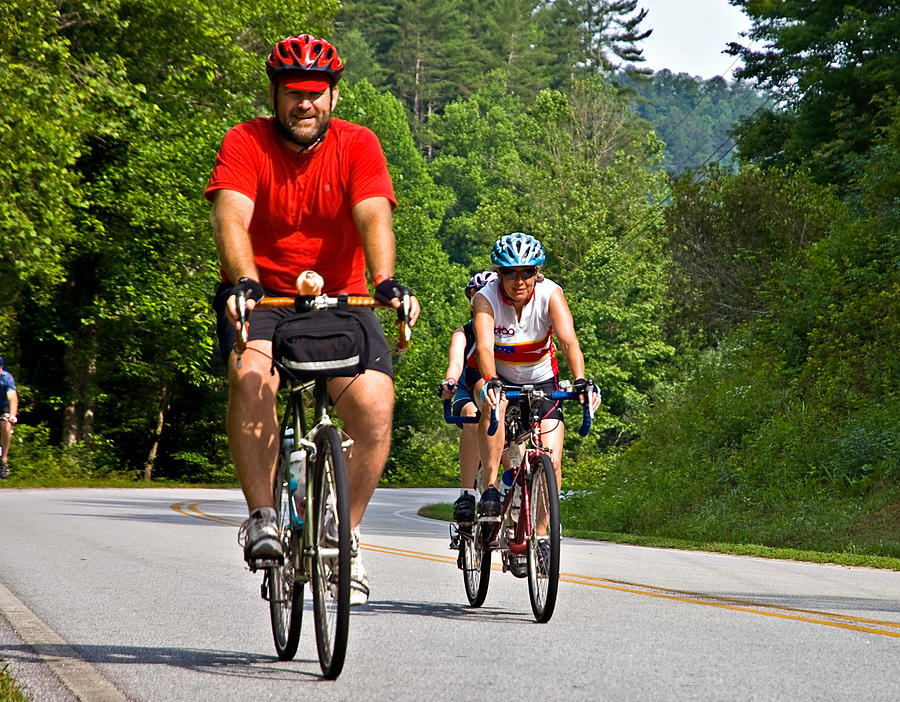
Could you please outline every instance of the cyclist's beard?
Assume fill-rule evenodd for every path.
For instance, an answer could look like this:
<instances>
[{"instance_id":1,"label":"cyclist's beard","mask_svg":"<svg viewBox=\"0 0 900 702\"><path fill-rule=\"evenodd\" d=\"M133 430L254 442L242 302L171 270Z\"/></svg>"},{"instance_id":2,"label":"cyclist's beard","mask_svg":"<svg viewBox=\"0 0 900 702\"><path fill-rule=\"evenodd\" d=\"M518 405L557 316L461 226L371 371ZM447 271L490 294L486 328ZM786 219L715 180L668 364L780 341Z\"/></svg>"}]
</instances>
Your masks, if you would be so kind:
<instances>
[{"instance_id":1,"label":"cyclist's beard","mask_svg":"<svg viewBox=\"0 0 900 702\"><path fill-rule=\"evenodd\" d=\"M280 134L288 141L296 144L301 147L301 152L310 148L324 139L325 134L330 124L330 114L317 118L315 129L311 131L294 128L277 116L276 117L276 123Z\"/></svg>"}]
</instances>

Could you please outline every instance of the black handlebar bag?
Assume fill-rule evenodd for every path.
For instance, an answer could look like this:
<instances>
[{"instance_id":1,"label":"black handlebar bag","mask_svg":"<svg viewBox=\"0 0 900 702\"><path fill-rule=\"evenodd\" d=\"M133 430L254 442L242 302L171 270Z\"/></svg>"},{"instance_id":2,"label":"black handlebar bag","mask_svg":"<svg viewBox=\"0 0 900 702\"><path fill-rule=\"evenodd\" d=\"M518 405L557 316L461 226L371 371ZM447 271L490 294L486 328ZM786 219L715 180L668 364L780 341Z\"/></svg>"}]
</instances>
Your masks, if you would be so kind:
<instances>
[{"instance_id":1,"label":"black handlebar bag","mask_svg":"<svg viewBox=\"0 0 900 702\"><path fill-rule=\"evenodd\" d=\"M365 371L368 357L368 339L361 322L357 316L351 312L339 308L299 313L285 318L276 325L273 343L276 361L288 371L295 380L310 380L321 377L352 377Z\"/></svg>"}]
</instances>

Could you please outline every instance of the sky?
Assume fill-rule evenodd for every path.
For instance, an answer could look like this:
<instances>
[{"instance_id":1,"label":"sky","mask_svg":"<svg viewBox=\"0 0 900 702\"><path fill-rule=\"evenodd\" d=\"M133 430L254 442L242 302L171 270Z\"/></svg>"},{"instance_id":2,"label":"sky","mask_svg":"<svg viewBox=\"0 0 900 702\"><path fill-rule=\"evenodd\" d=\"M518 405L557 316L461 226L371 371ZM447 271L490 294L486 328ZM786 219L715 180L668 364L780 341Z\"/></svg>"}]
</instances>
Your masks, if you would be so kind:
<instances>
[{"instance_id":1,"label":"sky","mask_svg":"<svg viewBox=\"0 0 900 702\"><path fill-rule=\"evenodd\" d=\"M741 64L734 63L736 58L722 52L731 40L745 45L748 41L739 35L750 28L749 18L738 8L731 6L727 0L639 0L638 7L647 9L648 13L640 27L654 30L652 35L638 44L644 50L645 63L641 64L655 71L667 68L674 73L685 73L707 79L720 75L730 79L732 70Z\"/></svg>"}]
</instances>

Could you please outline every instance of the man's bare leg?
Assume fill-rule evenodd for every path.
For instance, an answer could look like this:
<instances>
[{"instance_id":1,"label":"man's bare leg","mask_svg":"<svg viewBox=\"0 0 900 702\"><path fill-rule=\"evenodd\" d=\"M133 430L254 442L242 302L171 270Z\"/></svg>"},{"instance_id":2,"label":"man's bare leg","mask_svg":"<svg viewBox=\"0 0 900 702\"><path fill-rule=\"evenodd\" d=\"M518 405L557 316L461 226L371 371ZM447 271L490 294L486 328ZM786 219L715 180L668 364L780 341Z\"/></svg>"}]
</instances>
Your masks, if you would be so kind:
<instances>
[{"instance_id":1,"label":"man's bare leg","mask_svg":"<svg viewBox=\"0 0 900 702\"><path fill-rule=\"evenodd\" d=\"M354 378L335 378L329 381L329 392L335 400L335 409L342 422L344 429L354 442L348 460L350 499L350 529L356 528L361 521L367 505L380 479L389 454L394 400L393 380L387 375L378 371L370 370Z\"/></svg>"},{"instance_id":2,"label":"man's bare leg","mask_svg":"<svg viewBox=\"0 0 900 702\"><path fill-rule=\"evenodd\" d=\"M276 397L279 385L278 373L272 375L271 342L263 340L251 340L246 351L242 355L242 369L237 368L235 351L229 357L229 401L226 420L227 431L231 453L246 501L250 512L261 507L274 507L273 496L274 476L279 448Z\"/></svg>"}]
</instances>

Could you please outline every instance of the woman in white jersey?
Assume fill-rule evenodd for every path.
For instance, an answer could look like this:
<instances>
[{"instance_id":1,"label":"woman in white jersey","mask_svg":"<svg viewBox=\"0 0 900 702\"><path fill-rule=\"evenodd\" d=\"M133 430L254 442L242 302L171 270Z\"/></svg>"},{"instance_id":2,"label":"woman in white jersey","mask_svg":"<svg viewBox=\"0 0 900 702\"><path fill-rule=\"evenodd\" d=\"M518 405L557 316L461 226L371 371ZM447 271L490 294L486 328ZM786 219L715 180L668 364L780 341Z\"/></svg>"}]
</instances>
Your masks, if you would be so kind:
<instances>
[{"instance_id":1,"label":"woman in white jersey","mask_svg":"<svg viewBox=\"0 0 900 702\"><path fill-rule=\"evenodd\" d=\"M567 362L568 368L575 379L574 390L582 393L581 402L592 396L592 382L585 380L584 359L574 329L573 319L561 288L539 272L546 257L541 243L532 236L516 232L505 236L494 243L491 258L498 275L473 297L473 324L476 342L475 358L481 377L474 385L473 392L480 409L479 444L485 489L478 504L478 514L484 516L499 516L501 505L500 494L497 488L498 470L505 440L504 420L507 401L501 395L502 386L529 384L548 390L558 389L558 370L554 337ZM561 484L561 460L564 432L560 403L547 400L540 428L544 445L550 449L558 485ZM499 425L493 437L487 434L491 410L498 407Z\"/></svg>"}]
</instances>

